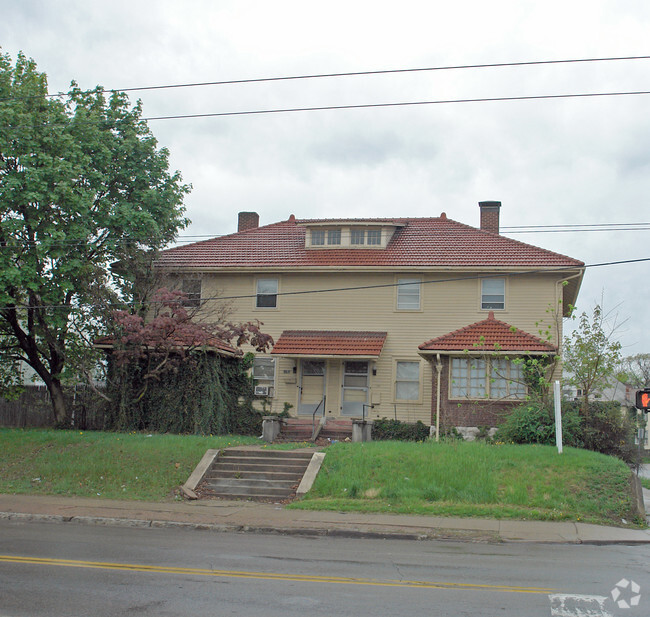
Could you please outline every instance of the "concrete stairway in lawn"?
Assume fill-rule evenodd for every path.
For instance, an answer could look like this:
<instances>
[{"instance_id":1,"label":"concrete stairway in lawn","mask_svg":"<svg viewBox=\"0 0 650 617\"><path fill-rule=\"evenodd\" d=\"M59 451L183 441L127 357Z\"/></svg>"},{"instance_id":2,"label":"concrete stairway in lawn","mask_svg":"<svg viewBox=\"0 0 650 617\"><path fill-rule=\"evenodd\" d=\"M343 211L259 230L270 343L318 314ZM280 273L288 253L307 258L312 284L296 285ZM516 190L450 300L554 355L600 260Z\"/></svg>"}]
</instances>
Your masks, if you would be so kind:
<instances>
[{"instance_id":1,"label":"concrete stairway in lawn","mask_svg":"<svg viewBox=\"0 0 650 617\"><path fill-rule=\"evenodd\" d=\"M280 435L283 440L298 441L309 441L312 439L314 426L312 418L291 417L283 419ZM352 432L352 423L351 419L341 418L327 418L326 422L320 428L317 435L320 438L343 441L347 438L351 440ZM319 424L319 419L317 418L315 424L317 428Z\"/></svg>"},{"instance_id":2,"label":"concrete stairway in lawn","mask_svg":"<svg viewBox=\"0 0 650 617\"><path fill-rule=\"evenodd\" d=\"M203 485L217 497L232 499L283 500L293 497L314 452L269 450L239 449L226 449L219 454L204 477Z\"/></svg>"}]
</instances>

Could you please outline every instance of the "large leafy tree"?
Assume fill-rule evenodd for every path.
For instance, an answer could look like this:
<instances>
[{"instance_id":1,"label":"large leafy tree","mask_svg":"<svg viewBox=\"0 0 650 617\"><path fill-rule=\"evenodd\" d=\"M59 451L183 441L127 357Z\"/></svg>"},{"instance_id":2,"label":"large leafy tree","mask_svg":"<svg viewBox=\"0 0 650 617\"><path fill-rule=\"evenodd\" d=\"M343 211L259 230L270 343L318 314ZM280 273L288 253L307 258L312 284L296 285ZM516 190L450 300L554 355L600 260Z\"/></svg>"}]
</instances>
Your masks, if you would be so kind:
<instances>
[{"instance_id":1,"label":"large leafy tree","mask_svg":"<svg viewBox=\"0 0 650 617\"><path fill-rule=\"evenodd\" d=\"M0 54L0 366L4 387L15 385L21 363L29 365L44 382L51 396L55 420L62 423L67 418L62 386L68 372L73 372L83 358L103 315L133 293L135 276L128 264L142 264L170 241L187 223L182 202L190 187L183 184L179 173L169 173L167 149L160 148L141 115L140 102L132 107L124 93L104 94L100 88L83 92L73 82L70 93L64 98L48 96L46 75L37 71L34 61L20 54L13 66L9 56ZM116 262L127 266L120 269L110 268Z\"/></svg>"}]
</instances>

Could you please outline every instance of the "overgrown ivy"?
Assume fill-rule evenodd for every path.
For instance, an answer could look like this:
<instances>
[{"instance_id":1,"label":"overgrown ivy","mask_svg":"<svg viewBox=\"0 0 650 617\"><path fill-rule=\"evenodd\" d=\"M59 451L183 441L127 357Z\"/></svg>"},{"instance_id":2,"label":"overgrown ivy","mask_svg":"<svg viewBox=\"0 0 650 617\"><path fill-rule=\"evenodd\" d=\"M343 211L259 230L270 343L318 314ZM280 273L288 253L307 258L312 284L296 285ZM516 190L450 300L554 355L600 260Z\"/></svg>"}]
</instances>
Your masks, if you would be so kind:
<instances>
[{"instance_id":1,"label":"overgrown ivy","mask_svg":"<svg viewBox=\"0 0 650 617\"><path fill-rule=\"evenodd\" d=\"M259 435L262 429L262 414L253 408L253 388L248 372L251 360L247 357L224 357L211 352L195 351L173 370L143 389L143 381L146 371L144 362L114 363L109 360L109 396L113 402L104 418L106 430L129 431L144 431L186 434L236 434Z\"/></svg>"}]
</instances>

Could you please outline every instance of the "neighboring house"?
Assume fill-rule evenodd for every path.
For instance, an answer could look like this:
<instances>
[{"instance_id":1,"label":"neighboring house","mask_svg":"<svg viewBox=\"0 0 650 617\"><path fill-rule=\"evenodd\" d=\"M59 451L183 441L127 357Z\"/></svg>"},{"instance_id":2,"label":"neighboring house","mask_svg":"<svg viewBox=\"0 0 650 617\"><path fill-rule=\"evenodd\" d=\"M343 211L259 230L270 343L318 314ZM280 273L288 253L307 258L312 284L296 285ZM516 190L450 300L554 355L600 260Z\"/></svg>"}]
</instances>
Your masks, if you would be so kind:
<instances>
[{"instance_id":1,"label":"neighboring house","mask_svg":"<svg viewBox=\"0 0 650 617\"><path fill-rule=\"evenodd\" d=\"M557 352L555 346L561 338L561 315L557 320L553 341L540 340L538 333L553 321L553 310L575 304L585 265L577 260L499 235L500 202L480 202L480 230L447 218L444 213L434 218L298 219L292 215L288 220L260 227L257 213L240 213L237 233L163 251L157 265L169 285L192 290L206 314L227 302L236 321L261 320L264 330L276 341L271 353L256 358L253 373L257 394L267 396L269 411L280 412L289 405L292 416L325 412L328 417L386 417L432 425L439 413L442 426L495 426L503 415L525 395L520 366L511 359ZM493 358L496 344L500 354Z\"/></svg>"},{"instance_id":2,"label":"neighboring house","mask_svg":"<svg viewBox=\"0 0 650 617\"><path fill-rule=\"evenodd\" d=\"M618 402L622 407L631 408L635 408L636 393L637 389L632 386L612 377L606 387L597 389L589 393L589 401ZM568 383L568 379L564 379L564 386L562 390L562 395L566 399L578 401L583 399L583 390Z\"/></svg>"}]
</instances>

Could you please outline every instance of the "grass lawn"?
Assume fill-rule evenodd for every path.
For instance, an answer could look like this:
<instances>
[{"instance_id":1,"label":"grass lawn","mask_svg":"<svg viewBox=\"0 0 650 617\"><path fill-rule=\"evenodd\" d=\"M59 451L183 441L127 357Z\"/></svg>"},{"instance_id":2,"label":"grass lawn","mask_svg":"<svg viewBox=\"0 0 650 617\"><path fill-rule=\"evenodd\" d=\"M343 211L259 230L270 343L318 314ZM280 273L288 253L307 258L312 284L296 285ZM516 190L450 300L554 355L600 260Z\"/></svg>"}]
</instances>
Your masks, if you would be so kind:
<instances>
[{"instance_id":1,"label":"grass lawn","mask_svg":"<svg viewBox=\"0 0 650 617\"><path fill-rule=\"evenodd\" d=\"M623 521L644 525L644 521L634 521L631 513L632 497L629 485L630 470L623 462L615 458L583 450L566 448L561 456L551 446L489 445L463 442L443 443L372 442L361 444L336 444L328 448L322 469L310 493L289 507L305 509L333 509L341 511L386 512L448 516L477 516L558 521L571 520L613 525L624 525Z\"/></svg>"},{"instance_id":2,"label":"grass lawn","mask_svg":"<svg viewBox=\"0 0 650 617\"><path fill-rule=\"evenodd\" d=\"M50 494L117 499L163 501L175 498L175 490L186 481L207 449L247 444L259 444L257 438L222 436L214 437L147 434L137 433L117 433L27 429L0 429L0 493Z\"/></svg>"},{"instance_id":3,"label":"grass lawn","mask_svg":"<svg viewBox=\"0 0 650 617\"><path fill-rule=\"evenodd\" d=\"M538 446L489 445L463 442L441 443L372 442L368 443L338 443L328 447L323 466L310 493L288 507L345 511L378 512L548 520L575 520L622 526L622 518L633 524L630 512L632 500L628 482L630 471L622 461L592 452L567 448L560 457L553 447ZM257 438L226 436L215 437L91 432L27 429L0 429L0 493L51 494L116 499L163 501L177 499L177 488L185 482L207 449L261 443ZM305 447L305 443L268 446L272 448Z\"/></svg>"},{"instance_id":4,"label":"grass lawn","mask_svg":"<svg viewBox=\"0 0 650 617\"><path fill-rule=\"evenodd\" d=\"M650 478L640 478L641 483L643 487L649 490L650 490Z\"/></svg>"}]
</instances>

